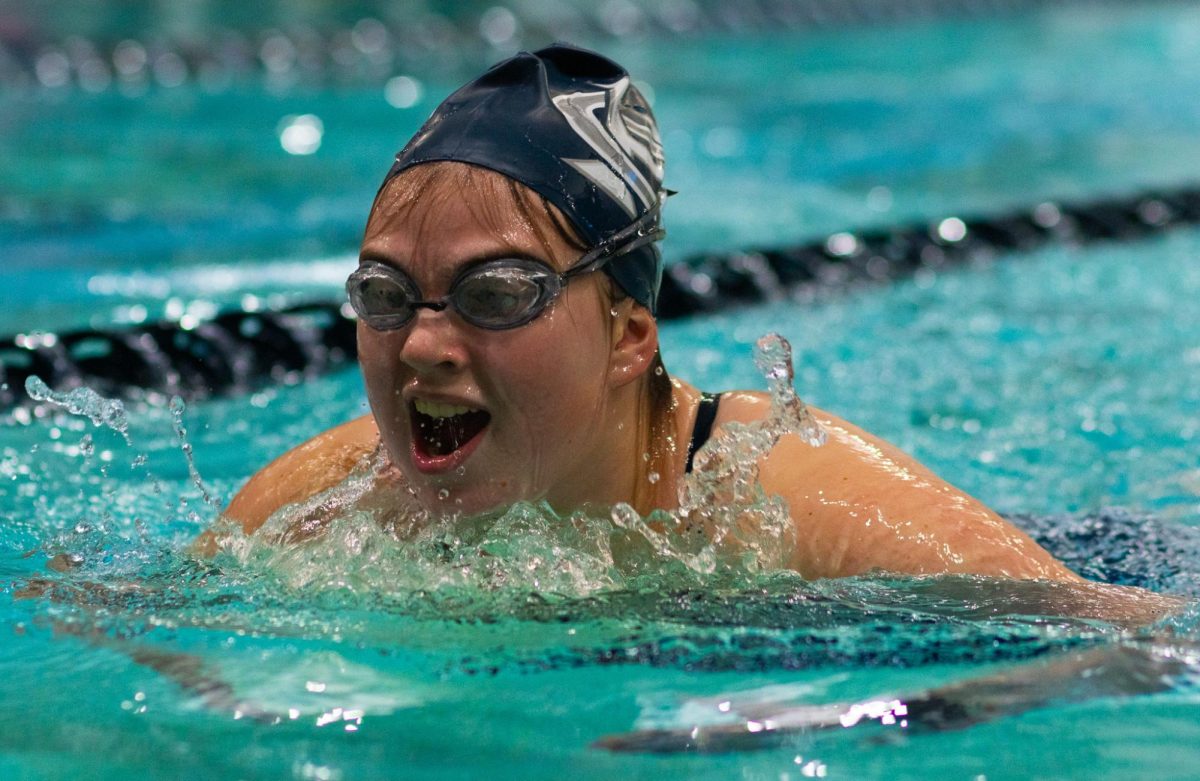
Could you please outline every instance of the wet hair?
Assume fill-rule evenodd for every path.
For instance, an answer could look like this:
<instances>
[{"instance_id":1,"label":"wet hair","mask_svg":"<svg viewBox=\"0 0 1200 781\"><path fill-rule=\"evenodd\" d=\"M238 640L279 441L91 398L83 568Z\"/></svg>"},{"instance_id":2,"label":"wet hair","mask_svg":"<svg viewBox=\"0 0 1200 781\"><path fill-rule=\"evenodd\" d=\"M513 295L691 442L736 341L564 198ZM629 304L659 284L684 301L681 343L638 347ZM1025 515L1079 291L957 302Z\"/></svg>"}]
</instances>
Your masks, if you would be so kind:
<instances>
[{"instance_id":1,"label":"wet hair","mask_svg":"<svg viewBox=\"0 0 1200 781\"><path fill-rule=\"evenodd\" d=\"M590 248L567 218L544 197L521 183L490 170L466 163L441 161L416 165L401 172L381 188L371 209L368 224L380 214L392 218L410 213L420 203L415 229L418 236L440 228L434 223L440 206L469 192L480 196L466 201L473 215L499 239L508 240L507 232L515 228L535 235L549 259L555 256L546 224L569 246L583 253ZM655 491L650 474L668 474L677 451L673 434L673 386L662 360L661 351L657 351L646 374L638 411L637 425L643 436L638 452L629 455L640 465L631 503L642 514L652 511ZM599 288L607 299L604 303L610 309L631 296L607 275L599 275L605 281ZM513 213L518 216L518 226L513 224ZM633 306L643 306L634 300Z\"/></svg>"}]
</instances>

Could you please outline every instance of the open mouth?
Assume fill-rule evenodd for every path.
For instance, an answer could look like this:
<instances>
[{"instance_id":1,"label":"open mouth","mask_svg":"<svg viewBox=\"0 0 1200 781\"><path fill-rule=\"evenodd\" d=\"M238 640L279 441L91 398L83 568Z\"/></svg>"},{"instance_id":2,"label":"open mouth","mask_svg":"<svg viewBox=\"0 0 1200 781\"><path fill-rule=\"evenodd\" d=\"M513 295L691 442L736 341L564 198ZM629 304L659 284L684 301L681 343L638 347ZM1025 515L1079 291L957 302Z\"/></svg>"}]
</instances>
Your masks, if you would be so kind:
<instances>
[{"instance_id":1,"label":"open mouth","mask_svg":"<svg viewBox=\"0 0 1200 781\"><path fill-rule=\"evenodd\" d=\"M448 456L463 448L483 431L491 420L488 412L459 405L445 404L416 399L411 406L414 442L417 453L426 457L436 458Z\"/></svg>"}]
</instances>

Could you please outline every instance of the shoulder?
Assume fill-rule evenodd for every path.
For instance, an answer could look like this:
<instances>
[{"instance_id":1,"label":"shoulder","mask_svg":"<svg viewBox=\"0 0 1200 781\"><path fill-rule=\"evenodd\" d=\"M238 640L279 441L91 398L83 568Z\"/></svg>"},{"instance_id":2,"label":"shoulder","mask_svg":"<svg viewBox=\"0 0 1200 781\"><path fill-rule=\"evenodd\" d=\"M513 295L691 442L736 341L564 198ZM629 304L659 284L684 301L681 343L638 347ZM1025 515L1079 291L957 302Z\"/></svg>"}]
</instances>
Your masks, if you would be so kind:
<instances>
[{"instance_id":1,"label":"shoulder","mask_svg":"<svg viewBox=\"0 0 1200 781\"><path fill-rule=\"evenodd\" d=\"M253 533L279 508L305 499L329 488L343 480L361 459L373 452L378 446L379 438L373 417L366 415L324 432L283 454L251 477L230 503L224 515L241 525L246 534Z\"/></svg>"}]
</instances>

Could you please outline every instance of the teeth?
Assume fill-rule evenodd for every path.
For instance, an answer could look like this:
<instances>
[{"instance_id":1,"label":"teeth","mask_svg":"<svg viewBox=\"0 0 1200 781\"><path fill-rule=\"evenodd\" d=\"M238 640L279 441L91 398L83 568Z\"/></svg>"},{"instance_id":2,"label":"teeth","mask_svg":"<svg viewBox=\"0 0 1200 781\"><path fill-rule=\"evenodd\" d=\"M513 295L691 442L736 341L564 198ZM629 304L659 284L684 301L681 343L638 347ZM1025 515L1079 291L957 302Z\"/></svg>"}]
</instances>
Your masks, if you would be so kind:
<instances>
[{"instance_id":1,"label":"teeth","mask_svg":"<svg viewBox=\"0 0 1200 781\"><path fill-rule=\"evenodd\" d=\"M423 400L416 400L414 403L415 408L419 413L436 418L445 418L477 411L473 408L459 405L445 404Z\"/></svg>"}]
</instances>

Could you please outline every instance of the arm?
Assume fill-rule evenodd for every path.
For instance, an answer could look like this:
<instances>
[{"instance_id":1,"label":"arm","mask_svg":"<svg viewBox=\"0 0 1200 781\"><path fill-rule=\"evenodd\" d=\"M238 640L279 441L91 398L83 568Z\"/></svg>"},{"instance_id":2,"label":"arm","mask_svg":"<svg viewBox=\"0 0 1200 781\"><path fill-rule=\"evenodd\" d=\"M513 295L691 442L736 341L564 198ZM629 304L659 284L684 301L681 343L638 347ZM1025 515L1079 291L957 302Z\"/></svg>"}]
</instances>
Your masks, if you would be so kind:
<instances>
[{"instance_id":1,"label":"arm","mask_svg":"<svg viewBox=\"0 0 1200 781\"><path fill-rule=\"evenodd\" d=\"M1133 627L1151 624L1187 604L1178 598L1137 588L1086 581L1063 565L1023 532L967 494L951 486L899 449L826 412L810 409L829 437L825 445L813 448L792 434L783 438L760 465L760 478L765 491L785 499L799 535L790 565L807 578L851 576L877 570L916 575L969 574L1024 580L1039 579L1049 591L1032 582L1033 591L1013 592L1003 602L1025 614L1068 615ZM769 410L769 400L762 394L737 393L718 422L759 420ZM952 598L978 600L978 589L952 581L937 584Z\"/></svg>"},{"instance_id":2,"label":"arm","mask_svg":"<svg viewBox=\"0 0 1200 781\"><path fill-rule=\"evenodd\" d=\"M1081 580L1029 537L970 496L943 481L907 454L845 421L817 409L811 410L829 437L825 446L813 448L791 435L784 437L761 465L760 478L766 493L781 496L787 503L800 538L790 565L807 577L842 577L880 570L912 574L938 574L953 573L1075 581ZM719 423L760 421L769 410L769 398L760 393L736 393L723 397Z\"/></svg>"},{"instance_id":3,"label":"arm","mask_svg":"<svg viewBox=\"0 0 1200 781\"><path fill-rule=\"evenodd\" d=\"M278 508L303 500L328 489L344 479L361 459L375 450L378 445L378 434L373 418L366 415L324 432L283 454L251 477L226 508L223 517L239 526L246 535L253 534ZM216 538L213 530L203 532L193 545L193 550L202 556L216 553Z\"/></svg>"}]
</instances>

